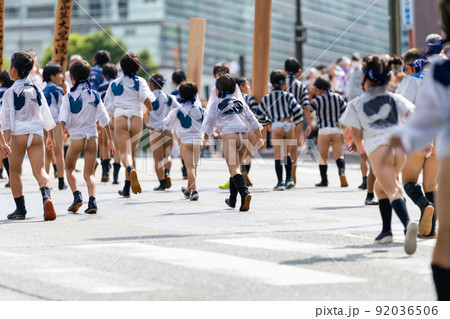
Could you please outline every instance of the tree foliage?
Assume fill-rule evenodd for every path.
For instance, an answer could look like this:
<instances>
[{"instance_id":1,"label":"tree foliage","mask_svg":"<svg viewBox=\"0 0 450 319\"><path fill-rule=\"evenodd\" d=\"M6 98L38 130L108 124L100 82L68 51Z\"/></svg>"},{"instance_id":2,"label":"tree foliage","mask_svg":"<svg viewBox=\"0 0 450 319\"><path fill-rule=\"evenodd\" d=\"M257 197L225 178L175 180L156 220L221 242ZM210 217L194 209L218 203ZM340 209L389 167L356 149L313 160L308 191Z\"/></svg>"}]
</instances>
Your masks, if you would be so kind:
<instances>
[{"instance_id":1,"label":"tree foliage","mask_svg":"<svg viewBox=\"0 0 450 319\"><path fill-rule=\"evenodd\" d=\"M99 50L106 50L110 52L111 56L111 63L118 64L122 55L127 51L127 46L121 39L113 37L112 30L107 27L106 31L99 31L86 34L80 34L76 32L72 32L69 37L68 54L68 58L74 54L78 54L91 64L95 53ZM150 52L145 49L139 53L141 60L142 66L147 72L151 69L154 73L157 69L156 65L152 59ZM49 45L44 51L41 61L41 67L45 66L51 59L52 55L52 45ZM140 74L145 77L145 73L141 69Z\"/></svg>"}]
</instances>

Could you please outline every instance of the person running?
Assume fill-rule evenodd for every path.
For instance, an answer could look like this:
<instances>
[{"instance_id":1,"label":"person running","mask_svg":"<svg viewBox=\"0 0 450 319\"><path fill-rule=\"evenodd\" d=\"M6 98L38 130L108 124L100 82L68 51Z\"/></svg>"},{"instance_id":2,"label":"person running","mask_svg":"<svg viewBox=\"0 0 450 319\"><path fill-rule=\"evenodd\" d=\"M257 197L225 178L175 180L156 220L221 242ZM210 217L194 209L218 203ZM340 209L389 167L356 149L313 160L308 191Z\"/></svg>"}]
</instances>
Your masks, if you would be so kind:
<instances>
[{"instance_id":1,"label":"person running","mask_svg":"<svg viewBox=\"0 0 450 319\"><path fill-rule=\"evenodd\" d=\"M292 178L292 160L289 151L289 147L290 143L298 144L294 140L294 131L295 127L302 125L303 117L302 109L293 95L286 91L286 73L281 70L276 70L271 72L270 79L273 89L271 92L263 97L258 107L256 114L260 122L264 125L272 123L272 141L274 149L275 167L277 178L277 183L273 190L276 191L281 191L285 189L292 189L295 185ZM286 179L283 181L283 175L282 160L285 167L286 175Z\"/></svg>"},{"instance_id":2,"label":"person running","mask_svg":"<svg viewBox=\"0 0 450 319\"><path fill-rule=\"evenodd\" d=\"M240 166L248 143L247 131L252 130L256 135L258 141L254 148L259 149L263 144L261 132L261 126L245 102L240 100L233 96L236 89L236 82L230 75L226 74L219 77L216 82L216 94L218 99L210 105L210 107L202 126L201 131L204 134L205 146L217 128L222 133L223 139L223 149L225 158L230 174L230 196L224 201L230 208L235 208L237 199L238 192L241 197L241 202L240 211L249 211L252 197L246 185L245 179L241 173Z\"/></svg>"},{"instance_id":3,"label":"person running","mask_svg":"<svg viewBox=\"0 0 450 319\"><path fill-rule=\"evenodd\" d=\"M98 148L97 137L97 120L105 130L108 147L114 152L109 123L110 119L107 113L99 93L90 89L89 78L91 71L91 67L87 61L76 61L70 68L71 81L73 85L69 93L64 96L61 107L59 117L59 122L68 129L71 141L66 156L66 169L68 181L74 196L73 203L69 206L68 211L76 213L82 205L83 201L82 194L78 187L75 172L76 164L82 152L84 153L84 178L87 185L89 196L88 208L85 211L86 214L93 214L97 213L98 209L96 198L96 187L94 173L94 168L96 160Z\"/></svg>"},{"instance_id":4,"label":"person running","mask_svg":"<svg viewBox=\"0 0 450 319\"><path fill-rule=\"evenodd\" d=\"M180 101L181 105L175 104L176 108L171 110L163 120L163 124L168 128L174 129L176 134L181 138L181 148L183 152L187 171L188 179L187 187L183 187L182 191L186 199L193 201L197 201L199 197L197 186L197 166L201 155L202 139L201 127L205 116L205 112L203 108L195 104L198 92L197 86L191 82L185 82L179 86Z\"/></svg>"},{"instance_id":5,"label":"person running","mask_svg":"<svg viewBox=\"0 0 450 319\"><path fill-rule=\"evenodd\" d=\"M141 193L142 189L138 179L136 168L136 151L142 135L143 123L142 103L150 113L152 109L152 102L155 101L155 97L148 86L146 80L136 75L141 66L140 58L137 53L129 52L122 56L120 62L121 68L124 74L116 80L112 81L107 91L105 98L105 105L109 114L114 113L114 128L117 139L122 164L126 167L125 184L123 189L119 191L119 195L125 198L130 198L130 189L135 194Z\"/></svg>"},{"instance_id":6,"label":"person running","mask_svg":"<svg viewBox=\"0 0 450 319\"><path fill-rule=\"evenodd\" d=\"M56 125L53 119L42 90L30 81L28 77L34 65L33 57L29 53L23 52L17 52L12 55L10 67L8 71L10 79L15 81L14 85L6 91L3 98L1 126L5 141L10 141L11 152L10 161L10 181L12 194L16 205L16 210L8 215L8 219L17 220L24 220L27 213L21 178L22 165L26 152L28 155L34 176L39 185L44 207L44 220L55 220L57 216L51 198L50 179L45 170L45 163L43 131L47 130L47 139L45 146L50 149L54 148L55 144L53 136L53 131Z\"/></svg>"},{"instance_id":7,"label":"person running","mask_svg":"<svg viewBox=\"0 0 450 319\"><path fill-rule=\"evenodd\" d=\"M43 79L47 84L43 91L45 97L50 108L51 113L56 125L54 131L55 145L54 150L50 150L46 149L46 168L48 173L54 154L56 161L56 172L58 179L58 189L63 190L67 189L64 179L65 164L64 161L64 137L63 128L59 120L59 113L64 94L63 88L59 87L63 84L64 78L63 71L60 65L55 63L50 62L44 67L43 74Z\"/></svg>"},{"instance_id":8,"label":"person running","mask_svg":"<svg viewBox=\"0 0 450 319\"><path fill-rule=\"evenodd\" d=\"M163 89L165 82L163 75L159 74L152 74L148 80L148 84L156 99L152 104L153 110L149 113L144 115L144 122L146 126L150 131L150 138L151 148L154 159L155 171L160 184L152 190L157 191L162 191L171 188L172 184L170 175L170 171L172 164L171 154L173 143L173 135L171 130L166 127L163 121L171 110L180 106L175 96L167 94Z\"/></svg>"},{"instance_id":9,"label":"person running","mask_svg":"<svg viewBox=\"0 0 450 319\"><path fill-rule=\"evenodd\" d=\"M427 151L422 151L408 155L404 169L402 171L402 184L406 193L419 208L421 212L418 231L419 238L436 238L436 234L435 230L436 224L436 215L434 211L434 192L436 189L438 174L438 162L434 152L431 148ZM424 66L431 63L421 58L424 53L421 49L414 48L407 51L403 57L404 71L406 75L397 88L397 93L403 96L413 103L416 103L416 98L422 84ZM423 171L423 189L418 183L419 175Z\"/></svg>"},{"instance_id":10,"label":"person running","mask_svg":"<svg viewBox=\"0 0 450 319\"><path fill-rule=\"evenodd\" d=\"M365 149L377 180L375 186L375 191L379 200L379 205L383 226L381 233L375 239L376 244L387 244L393 242L391 227L392 210L393 208L404 227L406 238L404 244L404 249L407 254L413 254L416 250L416 242L417 224L410 221L398 176L404 166L406 157L398 152L388 152L390 135L393 129L401 123L413 109L414 105L402 96L388 92L386 87L392 75L393 65L401 64L401 59L377 55L366 55L363 59L363 79L362 83L365 93L359 97L349 102L347 109L340 119L341 123L352 130L352 137L359 150Z\"/></svg>"},{"instance_id":11,"label":"person running","mask_svg":"<svg viewBox=\"0 0 450 319\"><path fill-rule=\"evenodd\" d=\"M321 77L316 80L309 90L310 108L316 112L319 130L318 135L318 147L320 155L319 162L319 166L321 178L321 182L315 185L317 187L328 187L328 181L327 172L328 166L329 150L331 145L333 151L333 156L338 169L340 179L341 187L348 187L348 183L345 174L345 162L343 152L344 141L343 140L343 131L339 124L339 119L346 108L347 104L341 95L331 91L331 83L327 77Z\"/></svg>"}]
</instances>

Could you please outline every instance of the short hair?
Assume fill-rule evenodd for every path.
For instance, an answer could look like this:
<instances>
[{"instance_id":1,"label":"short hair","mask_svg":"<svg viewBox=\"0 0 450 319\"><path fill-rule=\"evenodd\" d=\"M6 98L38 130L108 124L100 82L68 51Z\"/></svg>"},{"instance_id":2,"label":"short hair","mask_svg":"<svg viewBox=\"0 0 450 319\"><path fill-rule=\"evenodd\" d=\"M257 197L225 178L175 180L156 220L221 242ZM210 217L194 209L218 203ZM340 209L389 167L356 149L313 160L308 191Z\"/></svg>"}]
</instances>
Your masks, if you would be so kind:
<instances>
[{"instance_id":1,"label":"short hair","mask_svg":"<svg viewBox=\"0 0 450 319\"><path fill-rule=\"evenodd\" d=\"M62 68L58 63L50 62L44 67L43 72L43 81L47 82L47 83L51 81L51 77L63 72Z\"/></svg>"},{"instance_id":2,"label":"short hair","mask_svg":"<svg viewBox=\"0 0 450 319\"><path fill-rule=\"evenodd\" d=\"M223 93L227 94L231 94L235 92L236 88L236 82L232 76L228 74L224 74L218 78L216 83L219 90L219 91L223 91Z\"/></svg>"},{"instance_id":3,"label":"short hair","mask_svg":"<svg viewBox=\"0 0 450 319\"><path fill-rule=\"evenodd\" d=\"M103 65L102 71L102 75L109 81L117 78L118 72L118 71L115 65L111 63L106 63L108 64Z\"/></svg>"},{"instance_id":4,"label":"short hair","mask_svg":"<svg viewBox=\"0 0 450 319\"><path fill-rule=\"evenodd\" d=\"M196 98L198 91L198 89L195 83L191 82L186 82L182 84L181 84L179 89L179 93L181 98L186 101L192 100Z\"/></svg>"},{"instance_id":5,"label":"short hair","mask_svg":"<svg viewBox=\"0 0 450 319\"><path fill-rule=\"evenodd\" d=\"M100 50L96 52L94 56L95 62L97 65L102 66L105 64L110 62L111 60L110 52L105 50Z\"/></svg>"},{"instance_id":6,"label":"short hair","mask_svg":"<svg viewBox=\"0 0 450 319\"><path fill-rule=\"evenodd\" d=\"M270 77L270 82L272 85L272 86L274 89L279 88L282 84L286 82L286 73L282 70L275 70L271 72Z\"/></svg>"},{"instance_id":7,"label":"short hair","mask_svg":"<svg viewBox=\"0 0 450 319\"><path fill-rule=\"evenodd\" d=\"M10 78L7 70L5 70L0 72L0 82L2 85L2 87L10 87L15 83Z\"/></svg>"},{"instance_id":8,"label":"short hair","mask_svg":"<svg viewBox=\"0 0 450 319\"><path fill-rule=\"evenodd\" d=\"M300 71L301 66L300 65L299 61L295 58L289 58L285 61L285 65L284 67L286 71L290 73L295 74Z\"/></svg>"},{"instance_id":9,"label":"short hair","mask_svg":"<svg viewBox=\"0 0 450 319\"><path fill-rule=\"evenodd\" d=\"M124 74L131 77L132 76L136 75L136 74L139 70L141 66L141 62L138 54L133 52L128 52L123 55L120 60L120 65L122 70Z\"/></svg>"},{"instance_id":10,"label":"short hair","mask_svg":"<svg viewBox=\"0 0 450 319\"><path fill-rule=\"evenodd\" d=\"M244 85L247 80L247 78L243 76L238 76L240 77L235 77L235 81L236 83L239 87L243 85Z\"/></svg>"},{"instance_id":11,"label":"short hair","mask_svg":"<svg viewBox=\"0 0 450 319\"><path fill-rule=\"evenodd\" d=\"M34 65L34 60L30 53L24 52L17 52L12 55L11 62L11 66L13 66L18 72L19 77L22 79L27 78Z\"/></svg>"},{"instance_id":12,"label":"short hair","mask_svg":"<svg viewBox=\"0 0 450 319\"><path fill-rule=\"evenodd\" d=\"M382 86L388 83L390 79L392 74L389 72L393 70L393 65L402 65L402 60L397 57L391 57L387 55L365 55L363 59L363 67L366 72L373 71L374 74L379 74L379 76L371 78L369 73L369 79L373 85L378 86Z\"/></svg>"},{"instance_id":13,"label":"short hair","mask_svg":"<svg viewBox=\"0 0 450 319\"><path fill-rule=\"evenodd\" d=\"M415 61L421 58L424 52L422 49L418 48L411 48L404 54L403 59L404 64L411 64Z\"/></svg>"},{"instance_id":14,"label":"short hair","mask_svg":"<svg viewBox=\"0 0 450 319\"><path fill-rule=\"evenodd\" d=\"M70 55L69 64L71 64L76 61L80 60L84 60L83 59L81 55L76 54L71 56Z\"/></svg>"},{"instance_id":15,"label":"short hair","mask_svg":"<svg viewBox=\"0 0 450 319\"><path fill-rule=\"evenodd\" d=\"M154 73L156 74L152 74L149 78L149 82L153 83L156 87L158 89L162 89L165 83L165 80L163 75L158 73Z\"/></svg>"},{"instance_id":16,"label":"short hair","mask_svg":"<svg viewBox=\"0 0 450 319\"><path fill-rule=\"evenodd\" d=\"M174 71L172 75L172 79L174 83L178 85L185 81L186 81L186 75L184 71L180 69L175 71Z\"/></svg>"},{"instance_id":17,"label":"short hair","mask_svg":"<svg viewBox=\"0 0 450 319\"><path fill-rule=\"evenodd\" d=\"M220 72L226 72L227 74L230 73L230 70L227 64L223 63L218 63L214 65L213 69L213 73L214 75Z\"/></svg>"},{"instance_id":18,"label":"short hair","mask_svg":"<svg viewBox=\"0 0 450 319\"><path fill-rule=\"evenodd\" d=\"M90 64L86 61L85 60L81 60L79 61L75 61L71 66L69 71L73 78L77 81L85 80L89 79L91 72L91 68Z\"/></svg>"},{"instance_id":19,"label":"short hair","mask_svg":"<svg viewBox=\"0 0 450 319\"><path fill-rule=\"evenodd\" d=\"M328 76L322 76L318 78L317 78L314 83L314 87L318 89L318 90L327 91L331 89L331 83Z\"/></svg>"}]
</instances>

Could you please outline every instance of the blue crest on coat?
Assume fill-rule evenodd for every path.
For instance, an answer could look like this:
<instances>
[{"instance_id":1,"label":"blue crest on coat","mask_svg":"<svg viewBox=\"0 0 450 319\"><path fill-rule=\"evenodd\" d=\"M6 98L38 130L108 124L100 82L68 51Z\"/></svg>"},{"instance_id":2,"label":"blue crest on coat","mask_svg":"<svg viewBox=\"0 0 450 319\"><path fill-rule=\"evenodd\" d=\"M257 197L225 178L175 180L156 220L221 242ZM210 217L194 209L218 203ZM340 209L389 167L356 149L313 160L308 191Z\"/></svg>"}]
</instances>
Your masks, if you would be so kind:
<instances>
[{"instance_id":1,"label":"blue crest on coat","mask_svg":"<svg viewBox=\"0 0 450 319\"><path fill-rule=\"evenodd\" d=\"M373 121L370 126L378 128L387 128L396 125L398 122L398 112L396 104L394 98L388 95L381 95L363 104L363 109L364 113Z\"/></svg>"},{"instance_id":2,"label":"blue crest on coat","mask_svg":"<svg viewBox=\"0 0 450 319\"><path fill-rule=\"evenodd\" d=\"M224 110L229 104L229 102L232 102L234 104L229 109L222 113L222 115L225 115L238 114L242 113L244 108L242 102L236 99L224 99L218 106L219 110Z\"/></svg>"},{"instance_id":3,"label":"blue crest on coat","mask_svg":"<svg viewBox=\"0 0 450 319\"><path fill-rule=\"evenodd\" d=\"M18 95L13 91L14 99L14 103L15 109L16 111L20 111L23 107L25 105L25 101L26 99L24 94L23 91Z\"/></svg>"},{"instance_id":4,"label":"blue crest on coat","mask_svg":"<svg viewBox=\"0 0 450 319\"><path fill-rule=\"evenodd\" d=\"M70 109L73 114L77 114L82 110L83 102L81 97L81 93L79 96L76 100L69 94L69 97Z\"/></svg>"},{"instance_id":5,"label":"blue crest on coat","mask_svg":"<svg viewBox=\"0 0 450 319\"><path fill-rule=\"evenodd\" d=\"M100 102L100 94L96 91L92 90L94 91L90 91L94 94L94 101L89 103L91 105L95 107L96 108Z\"/></svg>"},{"instance_id":6,"label":"blue crest on coat","mask_svg":"<svg viewBox=\"0 0 450 319\"><path fill-rule=\"evenodd\" d=\"M57 104L59 103L59 98L60 94L64 95L63 91L62 89L52 85L50 87L49 85L44 88L43 92L49 106L52 104L52 95L53 95Z\"/></svg>"},{"instance_id":7,"label":"blue crest on coat","mask_svg":"<svg viewBox=\"0 0 450 319\"><path fill-rule=\"evenodd\" d=\"M119 84L117 84L114 82L112 82L111 85L111 89L113 93L114 96L119 96L123 94L124 90L124 88L122 82L119 82Z\"/></svg>"},{"instance_id":8,"label":"blue crest on coat","mask_svg":"<svg viewBox=\"0 0 450 319\"><path fill-rule=\"evenodd\" d=\"M168 96L168 106L171 107L173 103L173 101L172 97L168 95L167 98Z\"/></svg>"},{"instance_id":9,"label":"blue crest on coat","mask_svg":"<svg viewBox=\"0 0 450 319\"><path fill-rule=\"evenodd\" d=\"M189 115L187 115L185 116L181 110L178 110L177 114L177 118L178 118L180 122L182 127L187 129L191 127L192 125L192 120Z\"/></svg>"},{"instance_id":10,"label":"blue crest on coat","mask_svg":"<svg viewBox=\"0 0 450 319\"><path fill-rule=\"evenodd\" d=\"M449 62L448 60L443 63L440 64L435 67L433 76L436 81L447 87L448 86L450 85L450 60Z\"/></svg>"},{"instance_id":11,"label":"blue crest on coat","mask_svg":"<svg viewBox=\"0 0 450 319\"><path fill-rule=\"evenodd\" d=\"M159 100L160 99L156 99L155 101L151 103L152 105L153 111L157 111L158 110L160 105Z\"/></svg>"},{"instance_id":12,"label":"blue crest on coat","mask_svg":"<svg viewBox=\"0 0 450 319\"><path fill-rule=\"evenodd\" d=\"M132 78L134 82L134 86L132 87L130 87L137 91L139 91L139 85L140 85L138 76L134 75L136 76L130 77Z\"/></svg>"}]
</instances>

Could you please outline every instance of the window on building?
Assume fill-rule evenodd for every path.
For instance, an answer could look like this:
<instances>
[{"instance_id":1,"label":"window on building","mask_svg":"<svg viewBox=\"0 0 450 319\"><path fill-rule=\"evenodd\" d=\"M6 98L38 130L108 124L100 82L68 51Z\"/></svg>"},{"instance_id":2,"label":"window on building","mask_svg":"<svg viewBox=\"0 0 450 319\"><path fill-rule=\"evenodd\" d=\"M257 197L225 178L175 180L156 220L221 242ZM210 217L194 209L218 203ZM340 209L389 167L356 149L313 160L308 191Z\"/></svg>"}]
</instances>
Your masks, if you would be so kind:
<instances>
[{"instance_id":1,"label":"window on building","mask_svg":"<svg viewBox=\"0 0 450 319\"><path fill-rule=\"evenodd\" d=\"M102 10L101 0L90 0L89 7L89 12L92 17L99 17L103 14L101 14Z\"/></svg>"},{"instance_id":2,"label":"window on building","mask_svg":"<svg viewBox=\"0 0 450 319\"><path fill-rule=\"evenodd\" d=\"M49 18L54 17L54 7L51 5L48 5L44 6L31 6L27 8L27 17L31 19L44 18Z\"/></svg>"},{"instance_id":3,"label":"window on building","mask_svg":"<svg viewBox=\"0 0 450 319\"><path fill-rule=\"evenodd\" d=\"M5 10L5 15L6 19L10 18L19 17L19 12L20 14L19 7L6 7Z\"/></svg>"},{"instance_id":4,"label":"window on building","mask_svg":"<svg viewBox=\"0 0 450 319\"><path fill-rule=\"evenodd\" d=\"M128 9L129 1L127 0L119 0L118 3L118 7L119 17L122 18L128 18Z\"/></svg>"}]
</instances>

